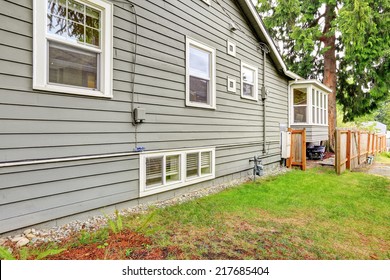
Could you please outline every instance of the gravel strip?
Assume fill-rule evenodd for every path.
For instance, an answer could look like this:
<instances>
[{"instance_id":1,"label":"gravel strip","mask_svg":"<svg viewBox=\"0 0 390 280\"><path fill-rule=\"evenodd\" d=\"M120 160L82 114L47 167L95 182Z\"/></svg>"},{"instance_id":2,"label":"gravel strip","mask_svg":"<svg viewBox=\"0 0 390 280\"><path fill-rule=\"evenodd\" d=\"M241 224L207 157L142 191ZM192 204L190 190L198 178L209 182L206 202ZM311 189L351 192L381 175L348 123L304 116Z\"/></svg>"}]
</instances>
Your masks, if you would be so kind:
<instances>
[{"instance_id":1,"label":"gravel strip","mask_svg":"<svg viewBox=\"0 0 390 280\"><path fill-rule=\"evenodd\" d=\"M30 244L38 245L43 243L54 242L59 242L64 239L71 236L80 231L94 231L107 225L107 220L115 218L115 214L109 215L98 215L83 221L79 220L75 220L69 223L59 226L53 227L49 229L36 229L32 228L26 230L22 233L17 235L0 238L0 246L12 242L17 247L21 247ZM162 201L158 201L151 204L143 204L133 207L121 210L119 214L124 216L139 213L146 213L151 207L156 208L162 208L173 205L182 203L212 194L218 193L225 189L235 187L249 180L237 179L227 183L225 183L217 186L209 187L190 192L177 197ZM280 168L280 169L268 171L262 178L274 175L278 175L287 172L292 169Z\"/></svg>"}]
</instances>

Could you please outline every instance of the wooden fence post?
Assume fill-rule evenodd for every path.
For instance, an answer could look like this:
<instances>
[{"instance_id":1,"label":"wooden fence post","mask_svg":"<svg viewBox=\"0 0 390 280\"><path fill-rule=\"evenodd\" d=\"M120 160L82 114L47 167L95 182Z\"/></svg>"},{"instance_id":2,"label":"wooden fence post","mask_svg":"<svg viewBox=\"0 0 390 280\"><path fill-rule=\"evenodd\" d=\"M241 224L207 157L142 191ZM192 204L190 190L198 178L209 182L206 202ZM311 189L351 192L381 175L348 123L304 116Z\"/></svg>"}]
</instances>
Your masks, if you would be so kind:
<instances>
[{"instance_id":1,"label":"wooden fence post","mask_svg":"<svg viewBox=\"0 0 390 280\"><path fill-rule=\"evenodd\" d=\"M291 168L292 158L293 140L292 133L292 129L290 128L288 128L288 132L290 132L290 138L291 142L290 143L290 157L286 160L286 164L287 168Z\"/></svg>"},{"instance_id":2,"label":"wooden fence post","mask_svg":"<svg viewBox=\"0 0 390 280\"><path fill-rule=\"evenodd\" d=\"M346 161L347 159L346 165L346 169L349 169L350 171L351 165L351 130L348 130L347 135L346 156Z\"/></svg>"},{"instance_id":3,"label":"wooden fence post","mask_svg":"<svg viewBox=\"0 0 390 280\"><path fill-rule=\"evenodd\" d=\"M358 164L359 166L361 164L360 160L361 152L361 133L359 130L357 135L358 139L358 145L357 149L358 157Z\"/></svg>"},{"instance_id":4,"label":"wooden fence post","mask_svg":"<svg viewBox=\"0 0 390 280\"><path fill-rule=\"evenodd\" d=\"M378 149L378 135L375 134L375 155L377 155Z\"/></svg>"},{"instance_id":5,"label":"wooden fence post","mask_svg":"<svg viewBox=\"0 0 390 280\"><path fill-rule=\"evenodd\" d=\"M301 136L302 142L302 170L305 171L306 169L306 129L303 129L302 138Z\"/></svg>"},{"instance_id":6,"label":"wooden fence post","mask_svg":"<svg viewBox=\"0 0 390 280\"><path fill-rule=\"evenodd\" d=\"M336 129L335 132L335 143L336 147L335 162L335 168L336 174L340 175L341 171L340 166L340 160L341 152L340 145L341 147L340 131Z\"/></svg>"}]
</instances>

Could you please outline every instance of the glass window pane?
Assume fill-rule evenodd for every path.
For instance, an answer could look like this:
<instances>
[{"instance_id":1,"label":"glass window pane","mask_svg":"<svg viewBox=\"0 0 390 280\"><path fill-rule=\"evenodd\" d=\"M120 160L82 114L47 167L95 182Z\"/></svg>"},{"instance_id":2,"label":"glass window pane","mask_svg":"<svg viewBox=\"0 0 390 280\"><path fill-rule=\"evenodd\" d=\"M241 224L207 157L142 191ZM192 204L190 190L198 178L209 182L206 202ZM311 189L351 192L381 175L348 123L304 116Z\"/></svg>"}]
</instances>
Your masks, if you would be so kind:
<instances>
[{"instance_id":1,"label":"glass window pane","mask_svg":"<svg viewBox=\"0 0 390 280\"><path fill-rule=\"evenodd\" d=\"M98 30L89 28L90 27L86 27L86 43L97 46L101 45L100 44L100 32Z\"/></svg>"},{"instance_id":2,"label":"glass window pane","mask_svg":"<svg viewBox=\"0 0 390 280\"><path fill-rule=\"evenodd\" d=\"M210 81L208 80L190 76L190 101L193 102L208 104L210 103L209 98L209 93L210 89L209 87Z\"/></svg>"},{"instance_id":3,"label":"glass window pane","mask_svg":"<svg viewBox=\"0 0 390 280\"><path fill-rule=\"evenodd\" d=\"M295 89L293 90L294 100L294 105L303 105L307 104L307 90L306 88L302 88L300 89Z\"/></svg>"},{"instance_id":4,"label":"glass window pane","mask_svg":"<svg viewBox=\"0 0 390 280\"><path fill-rule=\"evenodd\" d=\"M317 111L317 123L320 123L320 110L318 107L316 111Z\"/></svg>"},{"instance_id":5,"label":"glass window pane","mask_svg":"<svg viewBox=\"0 0 390 280\"><path fill-rule=\"evenodd\" d=\"M326 94L324 94L323 97L323 108L326 109Z\"/></svg>"},{"instance_id":6,"label":"glass window pane","mask_svg":"<svg viewBox=\"0 0 390 280\"><path fill-rule=\"evenodd\" d=\"M190 69L190 75L192 75L203 78L210 79L210 52L205 51L197 48L193 46L190 46L190 61L189 65Z\"/></svg>"},{"instance_id":7,"label":"glass window pane","mask_svg":"<svg viewBox=\"0 0 390 280\"><path fill-rule=\"evenodd\" d=\"M180 179L180 156L178 155L174 155L170 156L166 156L166 183L168 183L181 180Z\"/></svg>"},{"instance_id":8,"label":"glass window pane","mask_svg":"<svg viewBox=\"0 0 390 280\"><path fill-rule=\"evenodd\" d=\"M81 42L84 42L84 33L85 35L84 27L85 29L84 25L76 23L77 22L68 21L68 37L69 39Z\"/></svg>"},{"instance_id":9,"label":"glass window pane","mask_svg":"<svg viewBox=\"0 0 390 280\"><path fill-rule=\"evenodd\" d=\"M314 105L312 108L312 122L315 123L316 123L315 112L316 108Z\"/></svg>"},{"instance_id":10,"label":"glass window pane","mask_svg":"<svg viewBox=\"0 0 390 280\"><path fill-rule=\"evenodd\" d=\"M51 34L59 35L60 36L67 37L67 30L66 19L52 15L47 14L47 32Z\"/></svg>"},{"instance_id":11,"label":"glass window pane","mask_svg":"<svg viewBox=\"0 0 390 280\"><path fill-rule=\"evenodd\" d=\"M71 0L49 0L47 12L47 32L51 34L62 36L68 39L98 47L100 46L101 34L101 12L93 8L87 6L77 1Z\"/></svg>"},{"instance_id":12,"label":"glass window pane","mask_svg":"<svg viewBox=\"0 0 390 280\"><path fill-rule=\"evenodd\" d=\"M254 84L255 79L254 75L255 77L255 71L251 69L244 67L242 69L242 77L244 82Z\"/></svg>"},{"instance_id":13,"label":"glass window pane","mask_svg":"<svg viewBox=\"0 0 390 280\"><path fill-rule=\"evenodd\" d=\"M153 158L146 158L146 186L150 186L161 185L162 183L162 175L163 157L157 157Z\"/></svg>"},{"instance_id":14,"label":"glass window pane","mask_svg":"<svg viewBox=\"0 0 390 280\"><path fill-rule=\"evenodd\" d=\"M243 83L243 95L246 96L255 97L254 92L254 85L249 84L245 83Z\"/></svg>"},{"instance_id":15,"label":"glass window pane","mask_svg":"<svg viewBox=\"0 0 390 280\"><path fill-rule=\"evenodd\" d=\"M189 153L187 154L186 165L186 171L187 177L194 177L199 176L198 173L198 161L199 153Z\"/></svg>"},{"instance_id":16,"label":"glass window pane","mask_svg":"<svg viewBox=\"0 0 390 280\"><path fill-rule=\"evenodd\" d=\"M68 19L78 23L84 24L84 15L85 11L84 10L85 6L84 5L80 3L75 1L69 0L68 3Z\"/></svg>"},{"instance_id":17,"label":"glass window pane","mask_svg":"<svg viewBox=\"0 0 390 280\"><path fill-rule=\"evenodd\" d=\"M324 110L324 124L327 124L328 117L327 114L327 110Z\"/></svg>"},{"instance_id":18,"label":"glass window pane","mask_svg":"<svg viewBox=\"0 0 390 280\"><path fill-rule=\"evenodd\" d=\"M294 108L294 122L299 123L305 123L306 121L306 106L297 106L295 107Z\"/></svg>"},{"instance_id":19,"label":"glass window pane","mask_svg":"<svg viewBox=\"0 0 390 280\"><path fill-rule=\"evenodd\" d=\"M211 172L211 152L201 152L201 175L210 174Z\"/></svg>"},{"instance_id":20,"label":"glass window pane","mask_svg":"<svg viewBox=\"0 0 390 280\"><path fill-rule=\"evenodd\" d=\"M312 105L315 106L315 91L316 90L312 89Z\"/></svg>"},{"instance_id":21,"label":"glass window pane","mask_svg":"<svg viewBox=\"0 0 390 280\"><path fill-rule=\"evenodd\" d=\"M66 18L66 0L48 0L47 5L47 13L49 14L56 15L61 17Z\"/></svg>"},{"instance_id":22,"label":"glass window pane","mask_svg":"<svg viewBox=\"0 0 390 280\"><path fill-rule=\"evenodd\" d=\"M89 7L86 7L86 25L93 28L98 29L100 28L100 11L94 9Z\"/></svg>"},{"instance_id":23,"label":"glass window pane","mask_svg":"<svg viewBox=\"0 0 390 280\"><path fill-rule=\"evenodd\" d=\"M69 85L83 87L87 88L98 89L97 79L98 80L97 68L98 62L98 54L79 50L76 48L50 43L49 46L49 82L53 83Z\"/></svg>"}]
</instances>

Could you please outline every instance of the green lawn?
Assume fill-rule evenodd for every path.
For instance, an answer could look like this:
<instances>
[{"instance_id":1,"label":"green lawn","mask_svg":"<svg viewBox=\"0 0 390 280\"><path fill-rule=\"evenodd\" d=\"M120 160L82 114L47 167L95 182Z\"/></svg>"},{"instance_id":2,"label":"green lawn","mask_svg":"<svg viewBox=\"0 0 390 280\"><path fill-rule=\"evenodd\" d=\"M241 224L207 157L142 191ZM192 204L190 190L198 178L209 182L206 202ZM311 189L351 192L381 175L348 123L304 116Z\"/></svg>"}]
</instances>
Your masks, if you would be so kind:
<instances>
[{"instance_id":1,"label":"green lawn","mask_svg":"<svg viewBox=\"0 0 390 280\"><path fill-rule=\"evenodd\" d=\"M163 257L169 259L390 259L390 180L383 177L354 172L346 172L340 176L335 175L334 170L323 167L311 169L305 172L295 170L279 176L260 180L255 183L251 182L213 195L181 204L160 209L152 209L146 214L138 214L121 218L109 227L115 232L125 228L148 239L148 244L142 244L142 253L170 251ZM109 249L114 239L109 239L107 229L102 233L84 234L77 240L54 248L59 249L67 249L92 243L92 247L105 249L104 258L110 259L114 257ZM131 257L136 248L124 248L120 258Z\"/></svg>"},{"instance_id":2,"label":"green lawn","mask_svg":"<svg viewBox=\"0 0 390 280\"><path fill-rule=\"evenodd\" d=\"M151 237L159 246L176 245L184 251L184 258L228 259L232 258L243 259L390 259L390 181L384 178L365 174L347 172L340 176L335 175L333 169L317 168L305 172L293 171L281 176L260 180L256 184L250 183L210 196L180 205L156 210L149 216L136 216L128 219L128 223L134 228L147 219L147 224L141 232Z\"/></svg>"}]
</instances>

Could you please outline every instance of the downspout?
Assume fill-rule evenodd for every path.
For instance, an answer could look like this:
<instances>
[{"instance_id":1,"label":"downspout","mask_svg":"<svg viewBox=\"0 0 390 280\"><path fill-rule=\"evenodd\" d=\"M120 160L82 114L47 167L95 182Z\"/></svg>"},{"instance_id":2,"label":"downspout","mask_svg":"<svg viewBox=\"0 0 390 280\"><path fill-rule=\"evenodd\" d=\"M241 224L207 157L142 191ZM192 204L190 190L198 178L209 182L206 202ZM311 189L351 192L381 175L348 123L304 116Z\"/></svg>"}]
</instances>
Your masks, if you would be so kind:
<instances>
[{"instance_id":1,"label":"downspout","mask_svg":"<svg viewBox=\"0 0 390 280\"><path fill-rule=\"evenodd\" d=\"M267 45L261 42L260 43L260 48L263 52L263 75L262 79L263 83L261 90L261 94L263 106L263 154L266 154L266 136L267 138L266 129L266 115L267 117L266 110L266 101L268 93L268 91L266 88L266 84L265 80L266 74L266 56L269 51L269 49Z\"/></svg>"}]
</instances>

